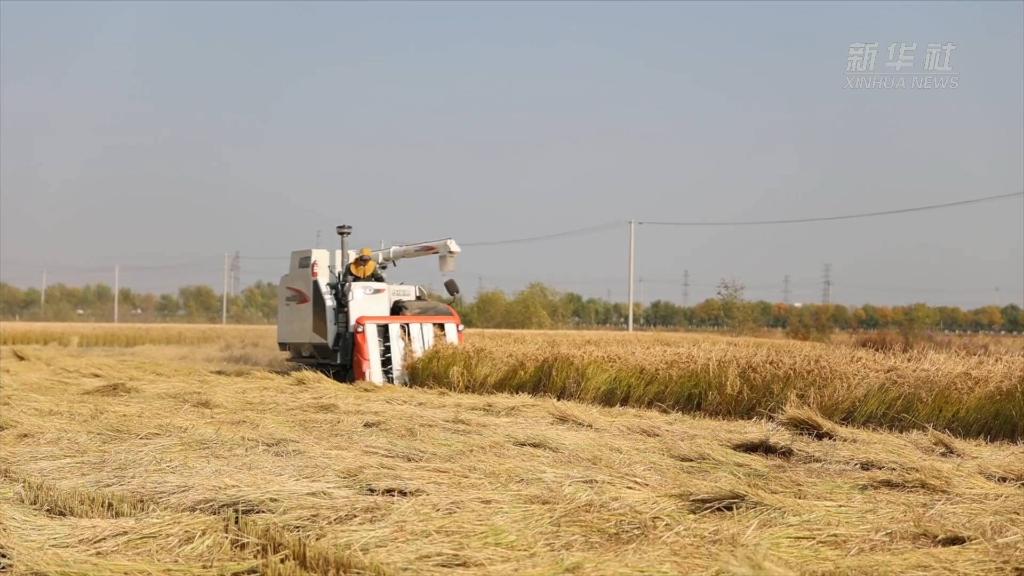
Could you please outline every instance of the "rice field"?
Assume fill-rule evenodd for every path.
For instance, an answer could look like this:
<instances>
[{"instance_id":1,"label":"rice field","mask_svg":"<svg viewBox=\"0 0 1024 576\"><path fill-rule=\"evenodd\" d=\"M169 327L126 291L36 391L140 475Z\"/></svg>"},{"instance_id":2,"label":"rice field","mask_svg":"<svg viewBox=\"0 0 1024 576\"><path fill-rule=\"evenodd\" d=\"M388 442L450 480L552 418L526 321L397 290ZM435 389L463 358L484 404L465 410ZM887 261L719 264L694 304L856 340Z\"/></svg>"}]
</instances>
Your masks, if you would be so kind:
<instances>
[{"instance_id":1,"label":"rice field","mask_svg":"<svg viewBox=\"0 0 1024 576\"><path fill-rule=\"evenodd\" d=\"M274 326L201 325L179 324L114 324L108 323L0 322L0 345L54 345L68 347L126 347L172 345L185 345L196 346L217 344L237 347L257 347L261 349L276 350Z\"/></svg>"},{"instance_id":2,"label":"rice field","mask_svg":"<svg viewBox=\"0 0 1024 576\"><path fill-rule=\"evenodd\" d=\"M1021 358L1012 355L886 354L847 347L701 336L494 332L471 332L461 359L441 349L418 365L417 387L342 385L309 371L292 371L275 349L273 328L200 326L150 327L5 324L0 329L0 564L13 574L879 574L1023 574L1024 570L1024 446L1010 434L979 433L934 422L905 423L822 416L846 393L856 395L880 383L931 392L943 381L980 404L985 389L1020 391ZM661 367L682 375L687 366L708 379L701 405L665 404L674 397L651 389L622 397L589 383L574 365L598 376L611 365L625 373ZM769 404L754 402L780 382L794 383ZM797 385L818 375L813 395ZM575 357L569 364L545 364L549 357Z\"/></svg>"},{"instance_id":3,"label":"rice field","mask_svg":"<svg viewBox=\"0 0 1024 576\"><path fill-rule=\"evenodd\" d=\"M464 349L439 349L422 360L411 373L413 385L476 393L522 393L609 406L623 406L699 413L726 418L755 418L768 416L793 403L811 406L830 418L846 424L900 430L937 428L958 436L1017 441L1024 439L1024 354L976 354L954 351L918 351L906 353L886 353L854 347L792 341L682 334L645 334L525 331L487 331L475 335Z\"/></svg>"}]
</instances>

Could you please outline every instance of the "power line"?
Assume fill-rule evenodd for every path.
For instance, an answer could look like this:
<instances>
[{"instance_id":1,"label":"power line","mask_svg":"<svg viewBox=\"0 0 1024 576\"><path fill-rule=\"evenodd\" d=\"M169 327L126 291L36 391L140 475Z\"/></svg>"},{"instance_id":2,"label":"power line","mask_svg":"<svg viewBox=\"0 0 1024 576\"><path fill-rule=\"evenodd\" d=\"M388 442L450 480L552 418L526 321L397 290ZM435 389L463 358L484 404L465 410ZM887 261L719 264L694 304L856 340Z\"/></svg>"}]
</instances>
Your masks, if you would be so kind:
<instances>
[{"instance_id":1,"label":"power line","mask_svg":"<svg viewBox=\"0 0 1024 576\"><path fill-rule=\"evenodd\" d=\"M905 208L843 215L796 218L792 219L729 221L638 221L639 224L658 226L735 226L791 224L856 219L924 211L976 204L998 200L1024 196L1024 192L1011 193L958 201Z\"/></svg>"},{"instance_id":2,"label":"power line","mask_svg":"<svg viewBox=\"0 0 1024 576\"><path fill-rule=\"evenodd\" d=\"M1011 193L945 203L890 210L833 216L810 217L790 219L735 221L637 221L637 223L653 226L735 226L758 225L791 224L865 218L956 207L1024 196L1024 192ZM609 229L621 225L622 221L611 221L600 224L540 235L509 239L463 243L463 246L480 247L535 242L561 238L585 235ZM212 269L219 266L213 263L212 256L174 263L162 264L121 264L122 268L128 270L160 270L207 265ZM256 256L239 256L240 261L280 261L289 260L290 256L260 255ZM66 265L60 269L87 272L107 272L107 267L86 267ZM31 265L24 268L39 270L37 266Z\"/></svg>"},{"instance_id":3,"label":"power line","mask_svg":"<svg viewBox=\"0 0 1024 576\"><path fill-rule=\"evenodd\" d=\"M964 206L1024 196L1024 191L977 198L904 208L841 215L765 220L711 221L629 221L631 231L636 224L644 224L655 226L752 226L792 224L860 219L941 209ZM618 226L622 222L607 222L601 224L554 233L511 239L463 243L466 247L481 247L536 242L581 235L589 234ZM632 271L634 255L633 241L631 239L629 253L630 268ZM831 300L831 281L822 300ZM629 291L632 292L633 284L632 278L629 283ZM631 232L630 239L635 238Z\"/></svg>"},{"instance_id":4,"label":"power line","mask_svg":"<svg viewBox=\"0 0 1024 576\"><path fill-rule=\"evenodd\" d=\"M569 230L560 232L534 236L511 239L465 243L461 243L462 246L470 246L475 247L499 245L534 242L558 238L584 235L604 230L621 225L621 221L614 221L586 227Z\"/></svg>"},{"instance_id":5,"label":"power line","mask_svg":"<svg viewBox=\"0 0 1024 576\"><path fill-rule=\"evenodd\" d=\"M191 269L215 266L219 269L212 259L196 259L192 260L167 264L119 264L122 270L140 271L151 270L161 270L181 268L191 268ZM110 265L100 266L90 266L60 265L55 267L61 271L91 274L105 274L109 273ZM44 268L36 264L24 265L16 262L15 267L25 270L40 270ZM50 266L54 265L50 262Z\"/></svg>"}]
</instances>

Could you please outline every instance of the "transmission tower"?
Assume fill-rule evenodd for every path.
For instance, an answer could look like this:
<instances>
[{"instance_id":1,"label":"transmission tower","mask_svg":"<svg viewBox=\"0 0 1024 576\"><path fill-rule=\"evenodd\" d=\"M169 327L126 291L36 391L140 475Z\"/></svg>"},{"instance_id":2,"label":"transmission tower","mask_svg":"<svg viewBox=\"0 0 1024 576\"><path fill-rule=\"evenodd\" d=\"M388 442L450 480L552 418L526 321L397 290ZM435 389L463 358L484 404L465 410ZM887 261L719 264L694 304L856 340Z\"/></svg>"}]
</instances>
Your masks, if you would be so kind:
<instances>
[{"instance_id":1,"label":"transmission tower","mask_svg":"<svg viewBox=\"0 0 1024 576\"><path fill-rule=\"evenodd\" d=\"M683 306L688 308L690 283L689 280L689 274L688 270L684 270L683 276L682 289Z\"/></svg>"},{"instance_id":2,"label":"transmission tower","mask_svg":"<svg viewBox=\"0 0 1024 576\"><path fill-rule=\"evenodd\" d=\"M240 271L241 273L240 264L241 260L239 251L236 251L231 259L230 266L230 270L229 293L233 295L237 295L240 289Z\"/></svg>"},{"instance_id":3,"label":"transmission tower","mask_svg":"<svg viewBox=\"0 0 1024 576\"><path fill-rule=\"evenodd\" d=\"M832 290L831 265L830 263L826 263L823 270L822 285L822 304L827 305L831 304Z\"/></svg>"},{"instance_id":4,"label":"transmission tower","mask_svg":"<svg viewBox=\"0 0 1024 576\"><path fill-rule=\"evenodd\" d=\"M790 277L788 274L784 276L783 283L783 303L788 304L790 303L791 296Z\"/></svg>"}]
</instances>

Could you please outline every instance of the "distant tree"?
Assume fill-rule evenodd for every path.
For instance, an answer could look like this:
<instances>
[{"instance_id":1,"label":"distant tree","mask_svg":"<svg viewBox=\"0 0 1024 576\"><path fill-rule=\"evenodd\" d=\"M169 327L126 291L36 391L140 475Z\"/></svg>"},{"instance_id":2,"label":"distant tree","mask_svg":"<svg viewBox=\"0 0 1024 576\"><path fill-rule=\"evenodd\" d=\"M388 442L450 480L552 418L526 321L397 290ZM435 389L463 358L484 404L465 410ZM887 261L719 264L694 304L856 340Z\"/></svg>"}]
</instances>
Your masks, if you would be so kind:
<instances>
[{"instance_id":1,"label":"distant tree","mask_svg":"<svg viewBox=\"0 0 1024 576\"><path fill-rule=\"evenodd\" d=\"M780 328L785 329L788 325L788 319L790 315L791 306L789 304L781 303L772 304L772 308L768 326L775 328Z\"/></svg>"},{"instance_id":2,"label":"distant tree","mask_svg":"<svg viewBox=\"0 0 1024 576\"><path fill-rule=\"evenodd\" d=\"M794 306L790 310L787 326L787 334L792 338L800 340L827 341L831 336L833 325L831 320L832 306L826 305L805 305L798 307Z\"/></svg>"},{"instance_id":3,"label":"distant tree","mask_svg":"<svg viewBox=\"0 0 1024 576\"><path fill-rule=\"evenodd\" d=\"M177 316L181 310L181 303L175 295L171 294L161 294L156 305L156 314L162 319L166 320Z\"/></svg>"},{"instance_id":4,"label":"distant tree","mask_svg":"<svg viewBox=\"0 0 1024 576\"><path fill-rule=\"evenodd\" d=\"M157 306L159 299L158 295L151 293L141 293L135 295L135 308L129 312L134 316L138 310L139 321L151 321L155 319Z\"/></svg>"},{"instance_id":5,"label":"distant tree","mask_svg":"<svg viewBox=\"0 0 1024 576\"><path fill-rule=\"evenodd\" d=\"M772 326L773 310L773 303L761 300L747 304L750 318L750 325L763 328Z\"/></svg>"},{"instance_id":6,"label":"distant tree","mask_svg":"<svg viewBox=\"0 0 1024 576\"><path fill-rule=\"evenodd\" d=\"M721 327L725 325L725 318L721 301L717 299L708 299L694 306L693 316L694 314L694 323L703 327Z\"/></svg>"},{"instance_id":7,"label":"distant tree","mask_svg":"<svg viewBox=\"0 0 1024 576\"><path fill-rule=\"evenodd\" d=\"M553 323L541 301L535 298L515 298L505 309L505 313L502 323L503 327L518 329L544 329L553 327Z\"/></svg>"},{"instance_id":8,"label":"distant tree","mask_svg":"<svg viewBox=\"0 0 1024 576\"><path fill-rule=\"evenodd\" d=\"M503 321L507 299L506 295L498 289L480 292L473 303L466 306L463 321L470 326L484 328L492 328L499 327Z\"/></svg>"},{"instance_id":9,"label":"distant tree","mask_svg":"<svg viewBox=\"0 0 1024 576\"><path fill-rule=\"evenodd\" d=\"M727 302L743 302L744 296L745 286L740 282L734 279L727 280L722 278L717 286L716 291L717 298L724 303Z\"/></svg>"},{"instance_id":10,"label":"distant tree","mask_svg":"<svg viewBox=\"0 0 1024 576\"><path fill-rule=\"evenodd\" d=\"M23 299L24 292L16 287L7 283L0 282L0 318L14 318L19 316L23 313L25 306Z\"/></svg>"},{"instance_id":11,"label":"distant tree","mask_svg":"<svg viewBox=\"0 0 1024 576\"><path fill-rule=\"evenodd\" d=\"M118 301L119 307L128 310L132 310L138 307L138 295L132 291L132 289L127 287L118 289Z\"/></svg>"},{"instance_id":12,"label":"distant tree","mask_svg":"<svg viewBox=\"0 0 1024 576\"><path fill-rule=\"evenodd\" d=\"M93 286L95 296L96 304L103 306L112 306L113 302L113 290L110 286L100 283Z\"/></svg>"},{"instance_id":13,"label":"distant tree","mask_svg":"<svg viewBox=\"0 0 1024 576\"><path fill-rule=\"evenodd\" d=\"M581 317L585 301L581 295L571 292L559 294L558 305L565 315L568 325L576 326L581 324Z\"/></svg>"},{"instance_id":14,"label":"distant tree","mask_svg":"<svg viewBox=\"0 0 1024 576\"><path fill-rule=\"evenodd\" d=\"M936 307L938 327L941 330L964 330L968 328L969 324L969 319L967 314L961 309L957 307L947 306Z\"/></svg>"},{"instance_id":15,"label":"distant tree","mask_svg":"<svg viewBox=\"0 0 1024 576\"><path fill-rule=\"evenodd\" d=\"M41 292L38 288L32 287L25 290L22 295L22 307L21 312L24 318L29 318L40 319L40 313L39 309Z\"/></svg>"},{"instance_id":16,"label":"distant tree","mask_svg":"<svg viewBox=\"0 0 1024 576\"><path fill-rule=\"evenodd\" d=\"M912 305L898 308L894 310L895 319L901 332L910 333L919 333L933 328L937 326L939 318L937 311L923 303L917 303Z\"/></svg>"},{"instance_id":17,"label":"distant tree","mask_svg":"<svg viewBox=\"0 0 1024 576\"><path fill-rule=\"evenodd\" d=\"M970 311L971 319L974 330L991 331L999 330L1003 324L1002 310L995 306L986 306Z\"/></svg>"},{"instance_id":18,"label":"distant tree","mask_svg":"<svg viewBox=\"0 0 1024 576\"><path fill-rule=\"evenodd\" d=\"M744 296L745 286L736 280L730 280L722 279L719 283L717 289L717 298L721 304L722 314L725 324L729 329L739 333L751 328L751 309L745 305Z\"/></svg>"},{"instance_id":19,"label":"distant tree","mask_svg":"<svg viewBox=\"0 0 1024 576\"><path fill-rule=\"evenodd\" d=\"M939 316L936 310L922 303L918 303L908 306L893 308L893 315L896 326L903 341L904 349L913 349L917 343L926 332L938 325Z\"/></svg>"},{"instance_id":20,"label":"distant tree","mask_svg":"<svg viewBox=\"0 0 1024 576\"><path fill-rule=\"evenodd\" d=\"M880 310L876 307L870 304L866 304L855 311L854 316L855 323L859 328L871 330L879 329L883 327L883 320Z\"/></svg>"},{"instance_id":21,"label":"distant tree","mask_svg":"<svg viewBox=\"0 0 1024 576\"><path fill-rule=\"evenodd\" d=\"M1024 332L1024 311L1017 304L1011 304L1004 306L1001 310L1001 314L1003 322L1003 328L1008 331L1017 333Z\"/></svg>"},{"instance_id":22,"label":"distant tree","mask_svg":"<svg viewBox=\"0 0 1024 576\"><path fill-rule=\"evenodd\" d=\"M534 308L541 310L546 320L541 320L541 316L532 313L532 317L541 322L542 326L532 326L539 328L546 328L566 325L569 318L569 311L564 305L560 294L555 290L541 283L531 283L522 291L517 294L512 305L523 311Z\"/></svg>"},{"instance_id":23,"label":"distant tree","mask_svg":"<svg viewBox=\"0 0 1024 576\"><path fill-rule=\"evenodd\" d=\"M836 304L832 304L829 313L829 319L834 329L845 330L850 329L853 325L853 321L852 314L849 308L845 306Z\"/></svg>"},{"instance_id":24,"label":"distant tree","mask_svg":"<svg viewBox=\"0 0 1024 576\"><path fill-rule=\"evenodd\" d=\"M599 299L593 298L588 298L581 303L574 314L578 324L582 326L595 326L608 324L611 310L609 303Z\"/></svg>"},{"instance_id":25,"label":"distant tree","mask_svg":"<svg viewBox=\"0 0 1024 576\"><path fill-rule=\"evenodd\" d=\"M258 281L242 290L240 295L231 298L229 305L229 314L232 322L238 323L255 324L269 323L275 321L277 312L277 286L269 282Z\"/></svg>"},{"instance_id":26,"label":"distant tree","mask_svg":"<svg viewBox=\"0 0 1024 576\"><path fill-rule=\"evenodd\" d=\"M193 286L186 286L179 289L179 299L182 309L189 320L204 322L215 322L220 318L222 304L220 296L210 287L205 285L195 285Z\"/></svg>"},{"instance_id":27,"label":"distant tree","mask_svg":"<svg viewBox=\"0 0 1024 576\"><path fill-rule=\"evenodd\" d=\"M656 327L679 327L683 325L685 320L684 315L684 309L676 304L662 300L655 300L650 304L645 313L646 321L648 325Z\"/></svg>"}]
</instances>

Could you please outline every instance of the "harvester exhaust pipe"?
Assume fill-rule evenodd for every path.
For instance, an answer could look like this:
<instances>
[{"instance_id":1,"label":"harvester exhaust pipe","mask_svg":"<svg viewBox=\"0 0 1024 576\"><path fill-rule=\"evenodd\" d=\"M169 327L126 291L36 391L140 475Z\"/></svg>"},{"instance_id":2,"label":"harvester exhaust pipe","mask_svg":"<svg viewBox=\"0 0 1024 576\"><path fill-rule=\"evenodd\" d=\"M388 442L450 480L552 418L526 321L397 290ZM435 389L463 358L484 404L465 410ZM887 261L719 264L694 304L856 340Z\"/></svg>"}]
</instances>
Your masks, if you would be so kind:
<instances>
[{"instance_id":1,"label":"harvester exhaust pipe","mask_svg":"<svg viewBox=\"0 0 1024 576\"><path fill-rule=\"evenodd\" d=\"M343 224L336 227L336 231L340 238L341 256L341 265L339 271L339 277L346 270L349 264L348 239L352 232L352 226Z\"/></svg>"}]
</instances>

